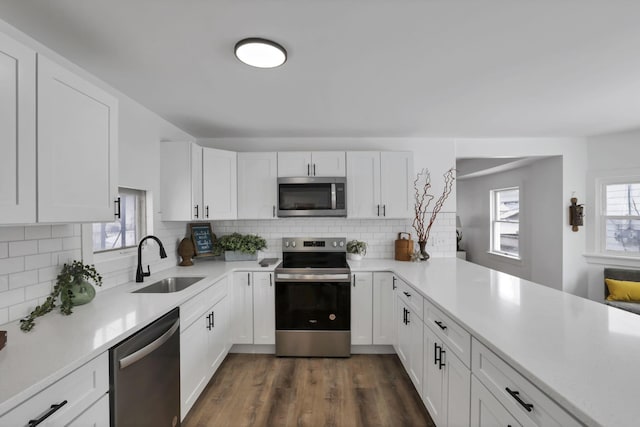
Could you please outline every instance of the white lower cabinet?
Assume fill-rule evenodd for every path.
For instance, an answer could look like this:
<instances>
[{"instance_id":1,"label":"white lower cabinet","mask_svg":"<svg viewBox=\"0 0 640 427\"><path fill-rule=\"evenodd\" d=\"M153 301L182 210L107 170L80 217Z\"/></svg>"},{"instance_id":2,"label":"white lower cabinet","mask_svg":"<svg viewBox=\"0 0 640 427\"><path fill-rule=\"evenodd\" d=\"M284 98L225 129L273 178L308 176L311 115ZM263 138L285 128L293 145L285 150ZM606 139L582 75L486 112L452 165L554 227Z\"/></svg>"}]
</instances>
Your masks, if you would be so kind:
<instances>
[{"instance_id":1,"label":"white lower cabinet","mask_svg":"<svg viewBox=\"0 0 640 427\"><path fill-rule=\"evenodd\" d=\"M470 385L471 372L467 366L449 349L429 326L425 325L424 330L424 360L422 397L428 411L437 426L461 427L469 425Z\"/></svg>"},{"instance_id":2,"label":"white lower cabinet","mask_svg":"<svg viewBox=\"0 0 640 427\"><path fill-rule=\"evenodd\" d=\"M275 345L275 286L273 273L269 272L253 272L253 343L256 344L264 344Z\"/></svg>"},{"instance_id":3,"label":"white lower cabinet","mask_svg":"<svg viewBox=\"0 0 640 427\"><path fill-rule=\"evenodd\" d=\"M108 352L105 352L46 388L11 410L4 414L0 415L0 426L18 426L29 425L30 420L42 420L38 425L47 426L66 426L70 425L85 426L91 425L102 426L109 426L108 398L109 380ZM106 412L104 403L106 398ZM101 402L96 407L97 402Z\"/></svg>"},{"instance_id":4,"label":"white lower cabinet","mask_svg":"<svg viewBox=\"0 0 640 427\"><path fill-rule=\"evenodd\" d=\"M272 272L235 272L233 283L233 293L232 343L237 344L275 344L275 284Z\"/></svg>"},{"instance_id":5,"label":"white lower cabinet","mask_svg":"<svg viewBox=\"0 0 640 427\"><path fill-rule=\"evenodd\" d=\"M373 272L373 345L391 345L395 343L396 336L394 332L395 292L397 279L393 273L387 272Z\"/></svg>"},{"instance_id":6,"label":"white lower cabinet","mask_svg":"<svg viewBox=\"0 0 640 427\"><path fill-rule=\"evenodd\" d=\"M470 427L495 427L499 426L512 427L522 426L481 383L478 379L473 376L471 378L471 415Z\"/></svg>"},{"instance_id":7,"label":"white lower cabinet","mask_svg":"<svg viewBox=\"0 0 640 427\"><path fill-rule=\"evenodd\" d=\"M373 342L372 317L373 319L373 274L369 272L357 272L352 274L351 299L351 345L371 345Z\"/></svg>"},{"instance_id":8,"label":"white lower cabinet","mask_svg":"<svg viewBox=\"0 0 640 427\"><path fill-rule=\"evenodd\" d=\"M423 370L423 321L417 316L416 312L412 311L399 295L397 299L396 319L398 343L397 346L397 353L419 394L422 394Z\"/></svg>"},{"instance_id":9,"label":"white lower cabinet","mask_svg":"<svg viewBox=\"0 0 640 427\"><path fill-rule=\"evenodd\" d=\"M229 350L228 329L227 278L225 277L181 306L181 318L187 323L190 319L194 319L191 324L184 325L180 335L181 403L181 420L185 417L219 366ZM195 317L190 310L195 306L200 308L200 301L208 301L207 308L203 313L202 309Z\"/></svg>"}]
</instances>

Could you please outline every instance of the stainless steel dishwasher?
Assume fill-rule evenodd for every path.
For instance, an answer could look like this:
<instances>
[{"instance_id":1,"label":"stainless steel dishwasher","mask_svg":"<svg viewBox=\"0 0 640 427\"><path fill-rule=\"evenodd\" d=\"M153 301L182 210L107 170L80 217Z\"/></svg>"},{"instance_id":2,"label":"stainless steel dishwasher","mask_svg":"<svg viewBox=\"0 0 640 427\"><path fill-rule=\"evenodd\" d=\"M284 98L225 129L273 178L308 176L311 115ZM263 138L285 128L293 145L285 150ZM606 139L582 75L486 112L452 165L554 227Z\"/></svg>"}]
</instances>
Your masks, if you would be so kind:
<instances>
[{"instance_id":1,"label":"stainless steel dishwasher","mask_svg":"<svg viewBox=\"0 0 640 427\"><path fill-rule=\"evenodd\" d=\"M134 426L173 427L180 425L180 358L179 309L176 308L140 331L110 349L110 406L112 427Z\"/></svg>"}]
</instances>

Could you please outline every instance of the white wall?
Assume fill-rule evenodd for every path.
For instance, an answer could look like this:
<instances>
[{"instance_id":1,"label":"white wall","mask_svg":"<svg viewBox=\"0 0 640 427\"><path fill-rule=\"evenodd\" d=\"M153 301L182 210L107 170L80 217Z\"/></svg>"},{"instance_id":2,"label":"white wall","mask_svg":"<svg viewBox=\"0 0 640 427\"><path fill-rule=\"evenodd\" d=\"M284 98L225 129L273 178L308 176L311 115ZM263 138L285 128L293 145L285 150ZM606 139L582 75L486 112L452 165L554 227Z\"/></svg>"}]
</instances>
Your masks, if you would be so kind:
<instances>
[{"instance_id":1,"label":"white wall","mask_svg":"<svg viewBox=\"0 0 640 427\"><path fill-rule=\"evenodd\" d=\"M588 292L587 279L587 265L583 256L586 239L585 231L588 227L582 227L580 232L572 232L568 219L568 208L572 195L584 200L586 188L587 150L587 141L582 138L500 138L496 139L456 139L456 158L524 157L547 156L562 156L562 162L562 193L562 199L565 209L562 234L562 290L577 295L586 297Z\"/></svg>"},{"instance_id":2,"label":"white wall","mask_svg":"<svg viewBox=\"0 0 640 427\"><path fill-rule=\"evenodd\" d=\"M81 233L82 226L78 224L59 224L0 227L0 324L15 320L27 314L49 294L62 264L82 257L85 263L95 263L97 270L105 277L103 289L132 280L135 272L135 259L137 254L132 250L125 254L113 253L107 258L93 260L90 233ZM5 33L116 96L119 100L119 185L127 186L149 190L154 198L154 205L159 207L159 141L163 139L193 140L193 138L129 98L4 22L0 21L0 31ZM152 212L154 232L164 241L169 257L160 263L157 248L152 247L145 251L144 261L157 269L176 265L176 242L186 234L186 225L182 223L161 223L156 209Z\"/></svg>"},{"instance_id":3,"label":"white wall","mask_svg":"<svg viewBox=\"0 0 640 427\"><path fill-rule=\"evenodd\" d=\"M587 243L586 250L589 264L588 275L589 298L598 301L602 301L604 297L604 284L603 271L605 267L612 267L636 269L640 268L640 259L624 257L604 256L599 255L596 245L596 228L592 222L597 218L596 205L596 178L600 178L633 174L638 175L640 171L640 129L632 131L602 135L588 138L588 158L587 193L585 201L585 223L591 226L587 227Z\"/></svg>"},{"instance_id":4,"label":"white wall","mask_svg":"<svg viewBox=\"0 0 640 427\"><path fill-rule=\"evenodd\" d=\"M475 263L558 289L562 289L562 222L563 218L562 189L559 184L562 180L562 159L557 156L545 159L538 160L526 166L507 171L458 181L458 214L461 218L463 235L462 246L467 252L467 259ZM520 186L521 201L520 220L520 250L521 260L515 260L488 253L490 242L490 190Z\"/></svg>"}]
</instances>

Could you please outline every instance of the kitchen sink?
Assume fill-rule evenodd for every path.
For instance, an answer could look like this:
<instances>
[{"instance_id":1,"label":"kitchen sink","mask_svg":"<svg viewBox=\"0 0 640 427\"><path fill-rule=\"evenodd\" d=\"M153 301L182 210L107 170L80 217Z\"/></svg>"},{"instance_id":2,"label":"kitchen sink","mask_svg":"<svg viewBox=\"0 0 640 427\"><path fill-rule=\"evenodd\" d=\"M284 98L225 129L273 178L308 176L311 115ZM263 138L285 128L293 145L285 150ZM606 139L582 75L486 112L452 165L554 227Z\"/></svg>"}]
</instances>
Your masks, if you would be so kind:
<instances>
[{"instance_id":1,"label":"kitchen sink","mask_svg":"<svg viewBox=\"0 0 640 427\"><path fill-rule=\"evenodd\" d=\"M143 288L133 291L133 293L170 293L182 291L197 282L203 279L205 277L169 277L153 283Z\"/></svg>"}]
</instances>

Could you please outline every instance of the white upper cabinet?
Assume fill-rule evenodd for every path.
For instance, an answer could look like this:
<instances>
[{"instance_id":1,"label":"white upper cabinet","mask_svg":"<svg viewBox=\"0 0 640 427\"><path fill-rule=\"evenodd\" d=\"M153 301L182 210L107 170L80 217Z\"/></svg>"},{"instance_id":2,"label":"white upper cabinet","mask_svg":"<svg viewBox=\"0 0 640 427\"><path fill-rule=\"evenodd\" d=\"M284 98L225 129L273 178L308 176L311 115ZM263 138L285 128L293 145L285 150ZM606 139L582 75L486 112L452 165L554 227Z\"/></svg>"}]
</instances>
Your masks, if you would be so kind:
<instances>
[{"instance_id":1,"label":"white upper cabinet","mask_svg":"<svg viewBox=\"0 0 640 427\"><path fill-rule=\"evenodd\" d=\"M38 171L38 222L88 222L111 221L114 217L114 202L117 192L117 170L118 110L117 99L111 95L41 55L38 55L37 145Z\"/></svg>"},{"instance_id":2,"label":"white upper cabinet","mask_svg":"<svg viewBox=\"0 0 640 427\"><path fill-rule=\"evenodd\" d=\"M237 174L236 153L228 151L201 147L191 142L161 142L161 192L162 219L166 221L180 221L226 219L235 219L237 214L236 187Z\"/></svg>"},{"instance_id":3,"label":"white upper cabinet","mask_svg":"<svg viewBox=\"0 0 640 427\"><path fill-rule=\"evenodd\" d=\"M277 153L273 152L240 152L238 156L238 219L270 219L276 217L277 192L277 176L278 172Z\"/></svg>"},{"instance_id":4,"label":"white upper cabinet","mask_svg":"<svg viewBox=\"0 0 640 427\"><path fill-rule=\"evenodd\" d=\"M35 85L36 77L36 52L1 34L0 35L0 149L3 153L0 157L0 224L31 223L36 222L36 141L35 137L36 99Z\"/></svg>"},{"instance_id":5,"label":"white upper cabinet","mask_svg":"<svg viewBox=\"0 0 640 427\"><path fill-rule=\"evenodd\" d=\"M347 152L347 214L349 218L411 218L413 214L412 182L413 176L413 157L411 152Z\"/></svg>"},{"instance_id":6,"label":"white upper cabinet","mask_svg":"<svg viewBox=\"0 0 640 427\"><path fill-rule=\"evenodd\" d=\"M202 179L204 214L204 220L215 219L237 219L237 154L234 152L208 148L203 148Z\"/></svg>"},{"instance_id":7,"label":"white upper cabinet","mask_svg":"<svg viewBox=\"0 0 640 427\"><path fill-rule=\"evenodd\" d=\"M345 162L345 152L321 151L317 152L278 152L278 177L302 177L306 176L329 177L342 177L346 175Z\"/></svg>"}]
</instances>

